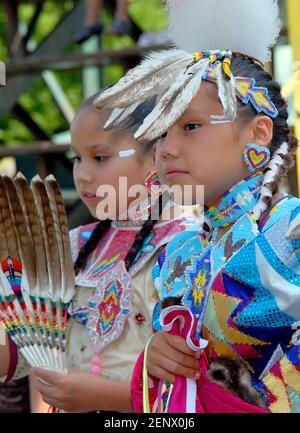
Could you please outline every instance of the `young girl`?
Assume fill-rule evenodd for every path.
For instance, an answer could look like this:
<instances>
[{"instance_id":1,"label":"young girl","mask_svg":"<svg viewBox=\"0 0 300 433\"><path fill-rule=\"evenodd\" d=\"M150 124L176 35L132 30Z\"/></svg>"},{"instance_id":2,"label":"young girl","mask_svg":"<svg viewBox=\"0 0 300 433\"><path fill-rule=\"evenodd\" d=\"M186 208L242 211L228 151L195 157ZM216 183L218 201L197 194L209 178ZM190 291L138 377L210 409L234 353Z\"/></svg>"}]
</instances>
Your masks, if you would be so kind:
<instances>
[{"instance_id":1,"label":"young girl","mask_svg":"<svg viewBox=\"0 0 300 433\"><path fill-rule=\"evenodd\" d=\"M99 108L103 103L122 108L125 100L132 104L136 95L147 97L155 92L162 95L155 108L134 136L143 139L161 136L157 148L157 164L160 175L172 185L204 185L207 224L197 237L185 233L175 236L153 270L154 279L160 298L182 297L181 304L189 309L197 319L196 338L200 336L209 342L205 354L209 362L222 356L238 361L251 375L252 385L261 395L270 412L300 412L300 351L299 322L300 318L299 219L300 199L279 192L279 182L291 166L296 148L296 139L289 136L287 105L281 94L280 87L264 69L263 64L269 57L268 48L275 43L280 27L277 6L273 0L244 2L238 1L212 0L203 2L173 0L168 2L170 11L170 26L174 42L186 51L174 50L153 55L115 87L99 97L96 104ZM205 374L207 367L201 357L199 370L199 352L178 335L171 335L167 332L156 332L149 346L146 364L149 375L173 383L176 375L198 380L197 392L202 405L190 405L194 411L238 411L238 397L233 401L229 392L215 385L215 395L211 394L211 384ZM154 329L160 331L159 310L153 318ZM255 411L254 405L244 406L241 411ZM139 369L134 385L143 378ZM193 56L187 53L198 50ZM117 123L110 120L107 125Z\"/></svg>"},{"instance_id":2,"label":"young girl","mask_svg":"<svg viewBox=\"0 0 300 433\"><path fill-rule=\"evenodd\" d=\"M151 332L151 318L153 307L158 300L153 288L151 278L151 270L160 248L166 244L175 233L184 229L189 219L181 218L176 220L158 222L150 217L145 220L106 220L77 228L71 232L71 242L77 286L70 313L68 343L68 356L70 372L67 376L39 369L34 369L36 389L41 393L45 402L61 410L83 412L102 410L109 411L131 411L129 382L136 357L143 348ZM106 184L114 187L118 204L119 196L119 178L126 177L128 190L132 185L142 185L154 166L152 149L154 141L140 146L129 134L114 132L104 132L102 128L109 113L103 109L100 113L94 108L91 97L81 108L73 120L71 128L72 146L75 154L74 171L74 178L77 191L93 216L97 217L96 208L101 204L96 192L98 187ZM11 356L9 370L9 378L24 376L28 371L28 366L20 356L18 364ZM135 129L139 122L139 116L144 116L154 104L150 100L137 108L128 120ZM6 373L8 363L4 356L4 348L0 346L1 360L1 372ZM160 207L158 215L162 214L162 202L160 198L155 205ZM117 215L124 215L125 208L117 207ZM134 197L128 197L128 206L133 201Z\"/></svg>"}]
</instances>

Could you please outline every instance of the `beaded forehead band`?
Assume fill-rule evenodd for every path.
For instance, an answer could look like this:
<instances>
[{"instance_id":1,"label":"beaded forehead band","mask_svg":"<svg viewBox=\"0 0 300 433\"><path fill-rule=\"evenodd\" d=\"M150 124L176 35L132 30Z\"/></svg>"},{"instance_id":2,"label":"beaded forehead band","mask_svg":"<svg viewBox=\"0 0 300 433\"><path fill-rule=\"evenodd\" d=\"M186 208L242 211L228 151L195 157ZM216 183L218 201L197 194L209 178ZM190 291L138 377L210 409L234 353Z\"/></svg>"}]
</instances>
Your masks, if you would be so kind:
<instances>
[{"instance_id":1,"label":"beaded forehead band","mask_svg":"<svg viewBox=\"0 0 300 433\"><path fill-rule=\"evenodd\" d=\"M260 87L256 86L256 82L254 78L240 77L235 77L235 82L236 94L238 98L243 104L247 104L250 102L254 108L259 113L263 113L275 119L279 114L275 105L271 100L268 93L268 89L265 87ZM194 53L195 62L208 58L210 63L206 71L203 76L204 80L215 83L217 80L217 69L221 66L226 79L230 80L233 76L230 68L231 64L232 54L230 51L203 51Z\"/></svg>"}]
</instances>

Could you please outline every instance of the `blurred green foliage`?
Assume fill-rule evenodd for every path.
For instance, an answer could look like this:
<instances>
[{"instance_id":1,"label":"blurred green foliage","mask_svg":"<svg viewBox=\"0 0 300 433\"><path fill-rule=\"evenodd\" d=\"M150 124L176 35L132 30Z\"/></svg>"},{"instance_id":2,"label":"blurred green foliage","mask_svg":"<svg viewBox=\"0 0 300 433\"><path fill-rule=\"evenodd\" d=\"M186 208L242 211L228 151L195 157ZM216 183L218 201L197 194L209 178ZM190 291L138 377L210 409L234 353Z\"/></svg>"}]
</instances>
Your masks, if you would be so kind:
<instances>
[{"instance_id":1,"label":"blurred green foliage","mask_svg":"<svg viewBox=\"0 0 300 433\"><path fill-rule=\"evenodd\" d=\"M21 96L19 101L22 105L32 116L39 126L47 132L50 136L68 130L69 126L57 107L53 97L41 77L34 84L28 93ZM149 32L162 31L166 28L167 18L162 6L162 0L132 0L130 7L130 14L133 20L145 31ZM64 1L46 0L42 14L37 23L36 29L30 41L29 49L34 49L55 27L60 20L72 7L72 1ZM0 145L13 145L33 142L34 138L27 128L10 114L0 120ZM74 109L77 109L82 99L82 76L81 71L60 71L55 74L67 95ZM104 34L102 38L102 46L106 48L119 49L132 46L134 42L129 36L118 37ZM114 83L122 76L123 72L121 65L109 65L102 69L102 85L106 86ZM2 5L0 2L0 61L8 61L8 56L5 39L6 15ZM25 30L35 10L34 2L19 5L19 16L21 23L21 32ZM76 44L71 44L66 53L73 53L80 52L80 48ZM106 26L110 24L112 17L104 12L103 21ZM79 30L74 28L74 35Z\"/></svg>"}]
</instances>

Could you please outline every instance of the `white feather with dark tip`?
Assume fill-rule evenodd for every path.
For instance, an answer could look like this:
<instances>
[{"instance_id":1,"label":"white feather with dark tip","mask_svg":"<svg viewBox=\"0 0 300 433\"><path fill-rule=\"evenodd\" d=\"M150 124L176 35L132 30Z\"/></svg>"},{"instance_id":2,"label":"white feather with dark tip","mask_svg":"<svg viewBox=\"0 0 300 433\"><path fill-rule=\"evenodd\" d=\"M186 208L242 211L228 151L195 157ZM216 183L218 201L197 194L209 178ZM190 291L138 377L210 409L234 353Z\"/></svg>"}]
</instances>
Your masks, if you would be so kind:
<instances>
[{"instance_id":1,"label":"white feather with dark tip","mask_svg":"<svg viewBox=\"0 0 300 433\"><path fill-rule=\"evenodd\" d=\"M235 120L237 112L237 102L235 90L235 80L233 76L230 81L224 79L223 75L222 64L220 63L216 68L217 85L218 91L218 95L224 110L224 114L220 116L216 115L211 115L212 123L218 123L231 122Z\"/></svg>"},{"instance_id":2,"label":"white feather with dark tip","mask_svg":"<svg viewBox=\"0 0 300 433\"><path fill-rule=\"evenodd\" d=\"M187 70L182 72L179 77L164 94L155 108L146 118L135 134L135 138L141 140L151 140L157 138L161 135L181 117L199 90L203 75L209 64L207 59L200 62L196 63Z\"/></svg>"},{"instance_id":3,"label":"white feather with dark tip","mask_svg":"<svg viewBox=\"0 0 300 433\"><path fill-rule=\"evenodd\" d=\"M94 102L95 107L99 109L103 107L112 108L124 108L137 102L140 102L158 93L167 88L172 81L177 78L178 69L182 65L188 66L194 62L193 55L180 50L164 50L166 51L155 52L151 54L146 58L135 68L131 70L114 86L106 90L97 97Z\"/></svg>"},{"instance_id":4,"label":"white feather with dark tip","mask_svg":"<svg viewBox=\"0 0 300 433\"><path fill-rule=\"evenodd\" d=\"M188 52L193 52L205 50L229 50L244 53L257 58L264 63L271 59L270 48L274 46L281 29L282 25L279 15L279 9L277 0L167 0L169 15L169 31L170 37L177 47Z\"/></svg>"}]
</instances>

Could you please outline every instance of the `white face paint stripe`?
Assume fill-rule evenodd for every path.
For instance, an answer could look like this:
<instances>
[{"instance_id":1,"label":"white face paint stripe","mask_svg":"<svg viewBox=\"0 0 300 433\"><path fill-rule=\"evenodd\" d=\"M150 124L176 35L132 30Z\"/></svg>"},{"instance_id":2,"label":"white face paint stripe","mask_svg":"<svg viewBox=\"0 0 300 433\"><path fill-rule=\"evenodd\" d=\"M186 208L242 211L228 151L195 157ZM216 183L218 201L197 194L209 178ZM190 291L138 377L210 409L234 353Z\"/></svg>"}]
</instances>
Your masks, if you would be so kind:
<instances>
[{"instance_id":1,"label":"white face paint stripe","mask_svg":"<svg viewBox=\"0 0 300 433\"><path fill-rule=\"evenodd\" d=\"M120 158L124 158L132 156L136 153L135 149L126 149L128 150L121 151L118 153Z\"/></svg>"},{"instance_id":2,"label":"white face paint stripe","mask_svg":"<svg viewBox=\"0 0 300 433\"><path fill-rule=\"evenodd\" d=\"M229 120L225 120L226 119L222 120L211 120L209 123L213 125L224 124L234 123L232 122L234 121ZM213 116L210 117L213 119Z\"/></svg>"}]
</instances>

